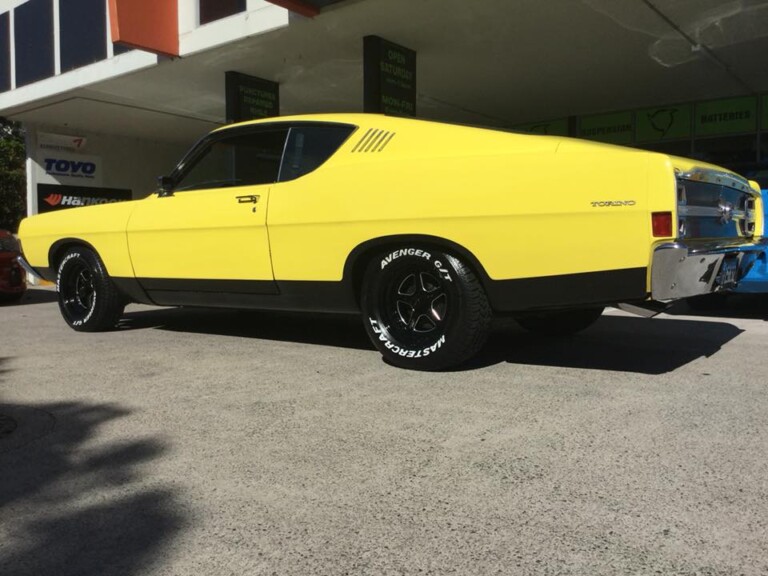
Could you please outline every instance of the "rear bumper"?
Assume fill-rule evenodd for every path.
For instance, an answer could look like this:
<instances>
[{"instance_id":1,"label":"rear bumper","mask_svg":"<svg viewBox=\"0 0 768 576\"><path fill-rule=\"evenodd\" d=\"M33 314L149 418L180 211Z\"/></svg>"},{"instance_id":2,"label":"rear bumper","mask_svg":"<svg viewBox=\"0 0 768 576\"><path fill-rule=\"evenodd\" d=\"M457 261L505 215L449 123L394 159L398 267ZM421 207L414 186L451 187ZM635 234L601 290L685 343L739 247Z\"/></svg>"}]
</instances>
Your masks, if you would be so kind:
<instances>
[{"instance_id":1,"label":"rear bumper","mask_svg":"<svg viewBox=\"0 0 768 576\"><path fill-rule=\"evenodd\" d=\"M740 280L746 276L757 259L767 249L765 244L755 243L727 246L690 246L679 242L660 245L655 250L653 256L651 279L651 296L653 300L664 302L736 288Z\"/></svg>"}]
</instances>

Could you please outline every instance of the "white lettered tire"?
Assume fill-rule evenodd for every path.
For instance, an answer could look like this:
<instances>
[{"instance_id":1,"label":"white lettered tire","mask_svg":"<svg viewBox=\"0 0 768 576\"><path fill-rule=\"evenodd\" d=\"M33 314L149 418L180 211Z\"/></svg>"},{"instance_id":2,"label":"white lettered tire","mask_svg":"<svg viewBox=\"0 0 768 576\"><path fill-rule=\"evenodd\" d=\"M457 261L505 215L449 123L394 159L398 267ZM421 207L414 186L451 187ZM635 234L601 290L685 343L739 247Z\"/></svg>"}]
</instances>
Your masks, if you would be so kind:
<instances>
[{"instance_id":1,"label":"white lettered tire","mask_svg":"<svg viewBox=\"0 0 768 576\"><path fill-rule=\"evenodd\" d=\"M485 292L472 270L456 257L444 251L427 246L406 245L382 252L369 263L364 279L361 297L361 306L366 331L374 344L388 362L399 367L421 370L442 370L460 365L477 353L487 339L491 318L491 310Z\"/></svg>"},{"instance_id":2,"label":"white lettered tire","mask_svg":"<svg viewBox=\"0 0 768 576\"><path fill-rule=\"evenodd\" d=\"M99 257L90 249L83 247L75 247L69 249L59 261L56 286L61 314L68 325L76 331L91 332L108 330L115 327L123 312L126 302L109 277Z\"/></svg>"}]
</instances>

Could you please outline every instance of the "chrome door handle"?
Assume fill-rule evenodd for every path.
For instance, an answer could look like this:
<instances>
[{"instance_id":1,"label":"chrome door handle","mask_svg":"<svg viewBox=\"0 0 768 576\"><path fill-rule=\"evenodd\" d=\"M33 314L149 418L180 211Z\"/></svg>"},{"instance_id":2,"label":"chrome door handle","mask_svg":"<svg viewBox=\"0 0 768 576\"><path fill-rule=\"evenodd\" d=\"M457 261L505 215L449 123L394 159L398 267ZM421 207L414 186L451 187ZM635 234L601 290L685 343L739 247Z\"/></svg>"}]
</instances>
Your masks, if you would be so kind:
<instances>
[{"instance_id":1,"label":"chrome door handle","mask_svg":"<svg viewBox=\"0 0 768 576\"><path fill-rule=\"evenodd\" d=\"M238 203L252 203L254 204L259 202L260 196L258 195L245 195L241 196L237 196Z\"/></svg>"}]
</instances>

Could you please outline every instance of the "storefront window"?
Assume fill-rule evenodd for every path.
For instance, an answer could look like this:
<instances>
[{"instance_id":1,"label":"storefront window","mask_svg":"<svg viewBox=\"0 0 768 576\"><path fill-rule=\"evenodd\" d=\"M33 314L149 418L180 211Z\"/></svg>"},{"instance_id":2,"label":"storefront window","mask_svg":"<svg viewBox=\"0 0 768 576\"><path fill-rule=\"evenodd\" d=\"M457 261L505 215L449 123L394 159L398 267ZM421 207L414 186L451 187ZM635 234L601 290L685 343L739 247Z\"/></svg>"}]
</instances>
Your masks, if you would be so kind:
<instances>
[{"instance_id":1,"label":"storefront window","mask_svg":"<svg viewBox=\"0 0 768 576\"><path fill-rule=\"evenodd\" d=\"M54 75L54 48L53 9L52 0L31 0L16 7L14 14L15 55L16 85L23 86L50 77Z\"/></svg>"},{"instance_id":2,"label":"storefront window","mask_svg":"<svg viewBox=\"0 0 768 576\"><path fill-rule=\"evenodd\" d=\"M0 93L9 90L11 85L10 68L10 24L9 13L0 14Z\"/></svg>"},{"instance_id":3,"label":"storefront window","mask_svg":"<svg viewBox=\"0 0 768 576\"><path fill-rule=\"evenodd\" d=\"M106 43L106 6L103 0L69 0L60 3L59 7L61 62L61 71L65 72L77 68L105 59L107 54Z\"/></svg>"},{"instance_id":4,"label":"storefront window","mask_svg":"<svg viewBox=\"0 0 768 576\"><path fill-rule=\"evenodd\" d=\"M202 25L211 22L245 11L246 7L246 0L199 0L199 23Z\"/></svg>"}]
</instances>

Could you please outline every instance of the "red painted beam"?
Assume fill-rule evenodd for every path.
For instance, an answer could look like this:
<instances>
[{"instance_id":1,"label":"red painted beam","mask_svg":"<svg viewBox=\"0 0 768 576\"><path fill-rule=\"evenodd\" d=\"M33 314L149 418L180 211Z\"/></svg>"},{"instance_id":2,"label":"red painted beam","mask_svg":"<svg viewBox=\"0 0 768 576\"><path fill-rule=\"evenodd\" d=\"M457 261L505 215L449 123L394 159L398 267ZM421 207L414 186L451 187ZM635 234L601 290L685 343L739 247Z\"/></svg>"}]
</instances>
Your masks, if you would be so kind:
<instances>
[{"instance_id":1,"label":"red painted beam","mask_svg":"<svg viewBox=\"0 0 768 576\"><path fill-rule=\"evenodd\" d=\"M318 8L302 0L266 0L271 3L307 17L316 17L320 12Z\"/></svg>"},{"instance_id":2,"label":"red painted beam","mask_svg":"<svg viewBox=\"0 0 768 576\"><path fill-rule=\"evenodd\" d=\"M109 0L109 12L112 41L135 48L169 56L179 56L178 7L177 0Z\"/></svg>"}]
</instances>

